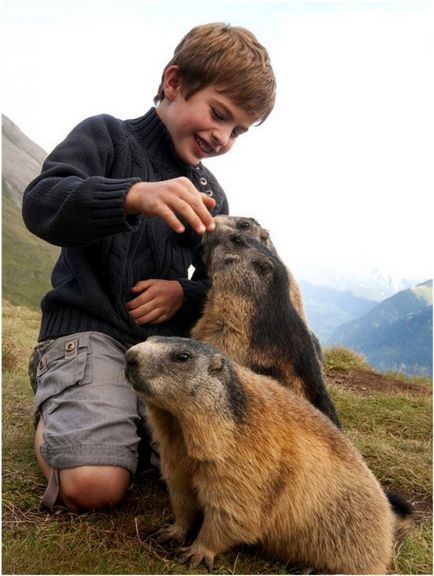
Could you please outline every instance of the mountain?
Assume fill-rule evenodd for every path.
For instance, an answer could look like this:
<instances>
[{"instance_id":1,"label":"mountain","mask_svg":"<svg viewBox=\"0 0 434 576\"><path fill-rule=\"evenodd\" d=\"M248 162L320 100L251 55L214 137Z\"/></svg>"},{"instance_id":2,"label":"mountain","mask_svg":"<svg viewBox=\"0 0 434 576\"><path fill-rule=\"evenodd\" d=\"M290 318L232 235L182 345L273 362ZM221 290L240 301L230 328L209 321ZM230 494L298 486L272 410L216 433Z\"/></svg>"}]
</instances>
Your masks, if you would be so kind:
<instances>
[{"instance_id":1,"label":"mountain","mask_svg":"<svg viewBox=\"0 0 434 576\"><path fill-rule=\"evenodd\" d=\"M308 318L309 325L321 342L326 342L337 327L356 318L363 315L377 305L377 301L357 296L348 290L344 291L339 290L329 287L316 285L302 279L300 286L302 292L305 310Z\"/></svg>"},{"instance_id":2,"label":"mountain","mask_svg":"<svg viewBox=\"0 0 434 576\"><path fill-rule=\"evenodd\" d=\"M367 263L364 265L359 265L352 267L349 265L344 268L329 268L325 265L320 268L306 270L296 276L301 280L305 280L310 283L317 286L329 286L341 292L349 292L358 297L379 302L394 295L398 292L416 285L424 281L431 276L430 274L416 275L411 275L404 277L393 270L379 269Z\"/></svg>"},{"instance_id":3,"label":"mountain","mask_svg":"<svg viewBox=\"0 0 434 576\"><path fill-rule=\"evenodd\" d=\"M23 222L21 214L21 208L23 192L28 183L40 173L41 167L46 155L45 151L31 140L6 116L2 115L2 278L2 284L3 296L15 305L25 305L38 309L41 296L50 288L49 279L53 265L57 257L59 249L39 239L28 231Z\"/></svg>"},{"instance_id":4,"label":"mountain","mask_svg":"<svg viewBox=\"0 0 434 576\"><path fill-rule=\"evenodd\" d=\"M6 116L2 114L2 180L3 194L5 194L13 200L16 205L21 206L23 192L28 183L37 176L40 172L42 164L47 154L43 149L31 140Z\"/></svg>"},{"instance_id":5,"label":"mountain","mask_svg":"<svg viewBox=\"0 0 434 576\"><path fill-rule=\"evenodd\" d=\"M350 321L335 329L327 341L327 345L342 345L363 354L371 365L381 370L396 370L411 374L428 374L432 377L433 339L433 308L432 293L433 281L429 280L412 288L404 290L385 300L359 318Z\"/></svg>"}]
</instances>

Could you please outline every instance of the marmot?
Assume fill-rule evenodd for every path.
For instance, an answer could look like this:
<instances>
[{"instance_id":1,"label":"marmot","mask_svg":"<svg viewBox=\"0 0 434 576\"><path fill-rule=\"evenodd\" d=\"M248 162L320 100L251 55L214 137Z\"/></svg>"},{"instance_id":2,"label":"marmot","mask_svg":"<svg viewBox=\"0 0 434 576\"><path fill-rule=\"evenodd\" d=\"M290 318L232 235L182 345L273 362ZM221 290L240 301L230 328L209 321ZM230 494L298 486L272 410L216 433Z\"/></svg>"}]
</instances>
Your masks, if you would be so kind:
<instances>
[{"instance_id":1,"label":"marmot","mask_svg":"<svg viewBox=\"0 0 434 576\"><path fill-rule=\"evenodd\" d=\"M203 256L211 283L201 316L190 333L193 338L213 344L235 361L261 374L271 376L297 393L306 397L313 405L326 414L339 427L340 423L324 382L321 365L313 338L306 324L297 312L289 296L288 276L287 269L276 253L254 238L225 226L217 225L213 232L205 234L203 240Z\"/></svg>"},{"instance_id":2,"label":"marmot","mask_svg":"<svg viewBox=\"0 0 434 576\"><path fill-rule=\"evenodd\" d=\"M244 236L255 238L263 244L277 256L277 251L271 239L269 231L262 227L258 221L252 217L248 217L224 215L219 215L214 218L216 228L220 231L228 231L237 232ZM307 319L303 304L303 300L300 288L290 269L287 267L289 287L289 296L294 308L303 320L307 323Z\"/></svg>"},{"instance_id":3,"label":"marmot","mask_svg":"<svg viewBox=\"0 0 434 576\"><path fill-rule=\"evenodd\" d=\"M336 426L308 402L268 377L256 373L235 363L213 346L187 338L155 336L129 349L126 354L126 375L136 391L146 402L149 422L154 438L160 445L162 474L168 485L175 521L173 525L162 530L160 540L173 539L182 544L197 515L203 515L202 525L193 544L183 550L181 561L190 560L195 567L203 560L210 569L216 555L237 544L259 544L268 556L278 561L306 567L319 573L345 574L385 574L392 555L395 517L381 487L357 450Z\"/></svg>"},{"instance_id":4,"label":"marmot","mask_svg":"<svg viewBox=\"0 0 434 576\"><path fill-rule=\"evenodd\" d=\"M210 233L222 237L233 236L233 240L237 245L236 233L246 238L253 238L257 240L272 252L278 260L280 260L277 251L272 242L269 232L258 223L256 219L240 216L231 216L219 215L214 219L216 224L216 232ZM227 331L220 331L220 323L216 327L215 334L213 334L213 316L218 317L218 307L213 306L212 302L216 295L210 294L208 304L209 323L206 318L199 325L193 333L196 338L202 339L202 328L207 341L212 344L220 345L227 352L229 346L234 354L234 359L242 362L240 355L235 347L230 347L229 342L235 343L235 332ZM306 318L303 307L303 302L299 286L290 270L286 268L289 285L289 298L294 309L286 308L285 299L277 298L278 304L274 301L273 306L281 306L283 314L298 314L306 324ZM411 505L404 496L392 490L385 490L386 495L395 513L402 518L407 518L411 516L413 510ZM312 394L307 394L305 389L306 397L318 408L328 414L335 423L339 426L334 409L330 409L329 401L318 398L318 400L312 399ZM314 345L318 361L322 366L322 356L320 343L313 332L309 331ZM214 245L208 234L205 238L205 244ZM284 342L280 341L282 353L285 358ZM288 344L294 345L298 338L293 338ZM282 333L277 324L276 337ZM309 350L303 350L302 357L306 358L305 354L309 354ZM264 317L268 320L267 311L263 310ZM249 366L255 370L257 367L254 363ZM273 366L272 357L270 357L269 366ZM272 333L273 326L269 325L269 333ZM300 330L299 322L297 322L300 332L305 334L305 330ZM258 306L261 306L261 302L258 298ZM268 294L271 299L274 294ZM300 337L297 345L301 344ZM208 247L208 252L213 250ZM209 259L213 254L208 254ZM323 386L319 385L319 391ZM286 382L280 379L283 384ZM303 363L299 362L299 366Z\"/></svg>"}]
</instances>

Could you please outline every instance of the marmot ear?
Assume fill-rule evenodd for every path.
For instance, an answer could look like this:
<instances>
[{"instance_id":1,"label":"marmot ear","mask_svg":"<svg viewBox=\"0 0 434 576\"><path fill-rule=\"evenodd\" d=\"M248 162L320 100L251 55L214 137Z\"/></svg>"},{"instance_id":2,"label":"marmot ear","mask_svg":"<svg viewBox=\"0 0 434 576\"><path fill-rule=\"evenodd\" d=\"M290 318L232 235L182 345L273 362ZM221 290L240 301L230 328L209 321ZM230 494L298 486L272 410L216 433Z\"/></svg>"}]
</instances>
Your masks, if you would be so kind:
<instances>
[{"instance_id":1,"label":"marmot ear","mask_svg":"<svg viewBox=\"0 0 434 576\"><path fill-rule=\"evenodd\" d=\"M215 353L211 359L208 369L209 374L220 372L223 368L226 362L225 356L219 353Z\"/></svg>"},{"instance_id":2,"label":"marmot ear","mask_svg":"<svg viewBox=\"0 0 434 576\"><path fill-rule=\"evenodd\" d=\"M264 229L261 229L260 234L260 238L261 242L267 245L268 245L269 236L270 236L268 231Z\"/></svg>"}]
</instances>

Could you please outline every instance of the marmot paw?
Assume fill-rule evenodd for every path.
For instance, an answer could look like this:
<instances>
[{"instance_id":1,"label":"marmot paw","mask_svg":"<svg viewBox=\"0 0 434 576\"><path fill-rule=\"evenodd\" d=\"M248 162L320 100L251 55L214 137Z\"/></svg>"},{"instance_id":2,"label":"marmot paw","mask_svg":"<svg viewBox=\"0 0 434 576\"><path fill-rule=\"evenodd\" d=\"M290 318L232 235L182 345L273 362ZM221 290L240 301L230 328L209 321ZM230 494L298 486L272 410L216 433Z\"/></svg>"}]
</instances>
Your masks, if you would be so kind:
<instances>
[{"instance_id":1,"label":"marmot paw","mask_svg":"<svg viewBox=\"0 0 434 576\"><path fill-rule=\"evenodd\" d=\"M181 545L185 542L186 532L180 526L175 523L160 528L155 535L155 539L160 543L164 543L172 540Z\"/></svg>"},{"instance_id":2,"label":"marmot paw","mask_svg":"<svg viewBox=\"0 0 434 576\"><path fill-rule=\"evenodd\" d=\"M213 572L215 553L208 550L199 544L193 543L191 546L187 547L180 548L180 552L183 554L178 558L179 563L183 564L189 562L191 568L195 568L203 561L205 565L209 572Z\"/></svg>"}]
</instances>

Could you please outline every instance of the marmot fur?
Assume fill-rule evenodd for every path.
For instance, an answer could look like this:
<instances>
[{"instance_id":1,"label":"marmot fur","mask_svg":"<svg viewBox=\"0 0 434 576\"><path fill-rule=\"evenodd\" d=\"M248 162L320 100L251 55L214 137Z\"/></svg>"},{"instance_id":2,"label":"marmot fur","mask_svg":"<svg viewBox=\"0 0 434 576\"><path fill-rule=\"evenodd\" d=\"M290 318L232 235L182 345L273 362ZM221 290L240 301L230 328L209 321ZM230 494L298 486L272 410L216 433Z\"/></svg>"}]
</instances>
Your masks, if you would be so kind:
<instances>
[{"instance_id":1,"label":"marmot fur","mask_svg":"<svg viewBox=\"0 0 434 576\"><path fill-rule=\"evenodd\" d=\"M287 269L276 253L254 238L225 226L217 225L213 232L205 234L203 240L203 255L211 283L201 317L191 331L192 338L211 343L235 361L259 373L271 376L300 395L304 396L315 406L330 417L336 425L341 426L334 407L327 391L322 374L322 368L312 336L306 324L297 312L289 296L288 276Z\"/></svg>"},{"instance_id":2,"label":"marmot fur","mask_svg":"<svg viewBox=\"0 0 434 576\"><path fill-rule=\"evenodd\" d=\"M168 485L175 521L173 525L161 531L161 540L175 539L181 544L199 513L204 518L194 543L185 550L181 561L190 560L195 567L203 560L210 569L216 555L235 545L243 543L260 545L268 556L278 561L306 567L319 573L348 574L385 574L392 556L394 523L394 515L381 487L359 453L342 432L308 402L268 377L257 374L233 362L212 346L191 339L156 337L132 347L126 354L126 376L146 402L150 427L161 451L161 471Z\"/></svg>"}]
</instances>

